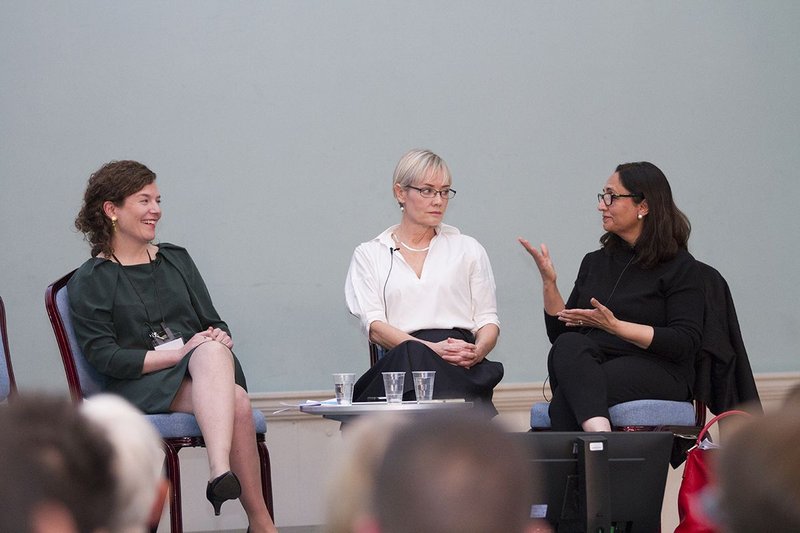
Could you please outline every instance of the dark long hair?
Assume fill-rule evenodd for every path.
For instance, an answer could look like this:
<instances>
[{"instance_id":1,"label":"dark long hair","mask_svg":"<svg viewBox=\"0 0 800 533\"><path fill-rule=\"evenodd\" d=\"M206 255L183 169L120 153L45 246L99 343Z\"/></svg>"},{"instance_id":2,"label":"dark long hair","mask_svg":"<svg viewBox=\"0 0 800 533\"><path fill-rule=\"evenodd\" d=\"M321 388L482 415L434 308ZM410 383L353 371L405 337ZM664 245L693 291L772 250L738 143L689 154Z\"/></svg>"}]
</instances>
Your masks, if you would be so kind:
<instances>
[{"instance_id":1,"label":"dark long hair","mask_svg":"<svg viewBox=\"0 0 800 533\"><path fill-rule=\"evenodd\" d=\"M622 163L615 168L621 183L630 193L642 195L632 200L637 204L647 200L648 214L644 217L642 231L635 244L635 251L638 263L644 268L651 268L674 257L681 250L686 250L692 226L685 214L678 209L674 202L670 185L664 173L652 163L647 162ZM607 231L599 240L605 249L612 249L626 244L620 237Z\"/></svg>"},{"instance_id":2,"label":"dark long hair","mask_svg":"<svg viewBox=\"0 0 800 533\"><path fill-rule=\"evenodd\" d=\"M92 245L91 256L96 257L100 252L109 257L112 253L111 246L111 240L113 232L112 224L103 210L103 204L108 200L118 206L122 206L125 199L156 180L156 174L139 162L128 160L108 162L90 176L84 196L83 204L75 220L75 227L84 234L84 238Z\"/></svg>"}]
</instances>

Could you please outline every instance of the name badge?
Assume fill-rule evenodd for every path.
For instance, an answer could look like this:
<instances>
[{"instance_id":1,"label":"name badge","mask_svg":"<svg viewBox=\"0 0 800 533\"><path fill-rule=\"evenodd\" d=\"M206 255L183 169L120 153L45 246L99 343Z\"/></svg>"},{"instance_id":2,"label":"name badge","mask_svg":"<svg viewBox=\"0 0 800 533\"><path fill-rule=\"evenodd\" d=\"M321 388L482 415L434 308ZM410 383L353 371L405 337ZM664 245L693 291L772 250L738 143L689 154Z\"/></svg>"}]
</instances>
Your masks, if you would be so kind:
<instances>
[{"instance_id":1,"label":"name badge","mask_svg":"<svg viewBox=\"0 0 800 533\"><path fill-rule=\"evenodd\" d=\"M184 342L182 338L178 337L178 338L172 340L155 346L154 348L156 351L165 350L171 350L178 349L184 346Z\"/></svg>"},{"instance_id":2,"label":"name badge","mask_svg":"<svg viewBox=\"0 0 800 533\"><path fill-rule=\"evenodd\" d=\"M149 336L151 339L154 350L175 349L182 347L184 343L180 332L173 332L163 321L160 325L162 330L151 330Z\"/></svg>"}]
</instances>

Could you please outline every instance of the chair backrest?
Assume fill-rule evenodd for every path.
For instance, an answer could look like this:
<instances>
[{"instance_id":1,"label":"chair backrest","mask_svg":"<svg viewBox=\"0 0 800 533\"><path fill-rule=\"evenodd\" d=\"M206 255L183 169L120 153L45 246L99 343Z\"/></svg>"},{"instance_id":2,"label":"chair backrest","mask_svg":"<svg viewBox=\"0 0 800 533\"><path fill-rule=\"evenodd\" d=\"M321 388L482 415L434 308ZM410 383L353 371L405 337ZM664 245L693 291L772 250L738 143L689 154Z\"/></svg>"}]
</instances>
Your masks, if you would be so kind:
<instances>
[{"instance_id":1,"label":"chair backrest","mask_svg":"<svg viewBox=\"0 0 800 533\"><path fill-rule=\"evenodd\" d=\"M700 427L704 426L706 422L707 414L707 407L705 403L695 397L694 401L695 411L695 426Z\"/></svg>"},{"instance_id":2,"label":"chair backrest","mask_svg":"<svg viewBox=\"0 0 800 533\"><path fill-rule=\"evenodd\" d=\"M370 367L374 366L381 358L385 355L386 351L383 347L375 343L369 342L369 347Z\"/></svg>"},{"instance_id":3,"label":"chair backrest","mask_svg":"<svg viewBox=\"0 0 800 533\"><path fill-rule=\"evenodd\" d=\"M16 395L17 391L16 383L11 363L6 326L6 322L5 309L2 297L0 297L0 403L4 402Z\"/></svg>"},{"instance_id":4,"label":"chair backrest","mask_svg":"<svg viewBox=\"0 0 800 533\"><path fill-rule=\"evenodd\" d=\"M104 390L106 383L105 378L91 366L85 357L75 335L72 325L67 288L67 283L74 273L74 270L47 287L45 298L45 306L52 325L64 367L68 385L73 400L78 401Z\"/></svg>"}]
</instances>

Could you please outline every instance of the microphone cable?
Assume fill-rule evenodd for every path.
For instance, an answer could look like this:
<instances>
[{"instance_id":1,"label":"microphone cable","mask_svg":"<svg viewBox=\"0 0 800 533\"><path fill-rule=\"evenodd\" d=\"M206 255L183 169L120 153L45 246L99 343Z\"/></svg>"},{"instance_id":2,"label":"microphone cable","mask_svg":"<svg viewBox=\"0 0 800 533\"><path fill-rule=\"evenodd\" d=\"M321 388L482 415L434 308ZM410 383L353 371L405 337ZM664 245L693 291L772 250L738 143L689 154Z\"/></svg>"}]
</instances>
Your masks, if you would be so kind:
<instances>
[{"instance_id":1,"label":"microphone cable","mask_svg":"<svg viewBox=\"0 0 800 533\"><path fill-rule=\"evenodd\" d=\"M399 251L399 248L392 248L391 245L389 248L390 252L390 267L387 274L384 284L383 289L383 297L384 311L388 322L388 312L386 300L386 289L388 282L390 276L393 269L393 265L394 261L393 259L393 255L395 251Z\"/></svg>"}]
</instances>

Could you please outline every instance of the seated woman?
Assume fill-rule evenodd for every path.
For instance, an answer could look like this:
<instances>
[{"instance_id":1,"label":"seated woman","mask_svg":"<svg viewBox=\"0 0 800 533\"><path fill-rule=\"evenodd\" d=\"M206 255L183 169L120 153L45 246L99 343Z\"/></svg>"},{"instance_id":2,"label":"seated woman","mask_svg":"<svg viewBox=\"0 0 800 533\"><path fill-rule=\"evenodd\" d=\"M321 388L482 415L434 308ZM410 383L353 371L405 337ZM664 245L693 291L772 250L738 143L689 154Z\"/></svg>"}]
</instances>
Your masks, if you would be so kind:
<instances>
[{"instance_id":1,"label":"seated woman","mask_svg":"<svg viewBox=\"0 0 800 533\"><path fill-rule=\"evenodd\" d=\"M90 176L82 207L74 223L92 245L91 256L70 279L68 291L75 333L88 360L107 380L107 391L121 395L146 413L183 412L195 414L206 444L211 478L205 492L217 515L224 501L239 497L250 522L250 531L276 531L262 497L260 469L250 402L242 369L232 351L233 343L228 327L215 309L201 275L185 249L168 243L152 244L161 215L160 197L155 174L142 164L134 161L115 161L107 164Z\"/></svg>"},{"instance_id":2,"label":"seated woman","mask_svg":"<svg viewBox=\"0 0 800 533\"><path fill-rule=\"evenodd\" d=\"M602 248L584 256L572 293L565 304L556 284L556 272L546 246L537 249L524 239L519 240L534 260L542 277L547 334L553 344L548 357L548 368L553 394L549 410L553 430L607 431L611 429L608 407L623 402L639 399L691 400L695 355L700 348L704 306L703 284L698 265L686 249L691 228L688 219L675 205L670 186L664 174L653 163L641 162L618 165L597 198L605 233L600 240Z\"/></svg>"},{"instance_id":3,"label":"seated woman","mask_svg":"<svg viewBox=\"0 0 800 533\"><path fill-rule=\"evenodd\" d=\"M354 389L355 402L385 395L381 372L392 371L435 370L434 398L465 398L485 406L492 415L497 413L491 402L494 387L503 377L503 365L485 359L495 345L499 334L494 280L489 260L484 249L477 241L442 223L449 200L454 196L449 169L440 157L428 150L412 150L402 157L394 171L393 192L402 212L400 224L392 226L373 239L358 246L353 254L345 286L346 301L350 312L358 318L368 339L388 350L383 358L358 380ZM414 399L412 378L407 374L404 389L404 399Z\"/></svg>"}]
</instances>

